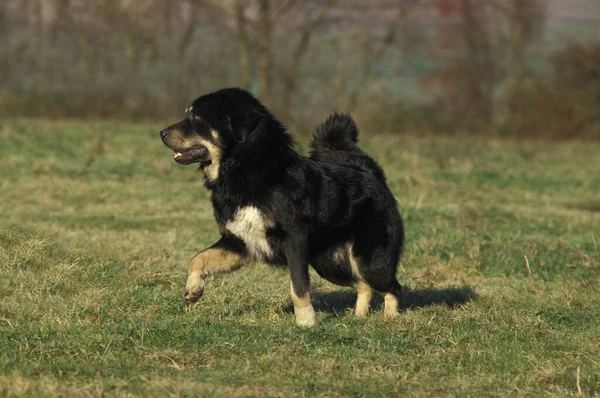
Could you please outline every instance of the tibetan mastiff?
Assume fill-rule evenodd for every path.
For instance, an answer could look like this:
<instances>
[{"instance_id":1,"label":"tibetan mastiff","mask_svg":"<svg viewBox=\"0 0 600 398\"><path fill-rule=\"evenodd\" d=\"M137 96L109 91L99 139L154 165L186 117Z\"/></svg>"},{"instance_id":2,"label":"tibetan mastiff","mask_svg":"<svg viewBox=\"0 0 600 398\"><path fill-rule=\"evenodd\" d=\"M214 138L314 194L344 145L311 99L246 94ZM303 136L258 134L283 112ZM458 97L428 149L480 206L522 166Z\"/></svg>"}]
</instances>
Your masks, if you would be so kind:
<instances>
[{"instance_id":1,"label":"tibetan mastiff","mask_svg":"<svg viewBox=\"0 0 600 398\"><path fill-rule=\"evenodd\" d=\"M184 165L198 163L205 180L205 187L210 191L214 214L221 236L215 244L197 254L191 261L184 299L187 307L197 301L203 293L207 275L233 271L253 260L287 267L291 278L291 292L297 325L310 326L317 322L309 293L309 263L321 277L336 284L353 287L357 292L356 315L362 317L367 314L374 290L383 294L385 316L396 316L402 289L396 278L397 265L403 248L404 230L395 199L388 187L381 166L357 146L358 129L350 115L332 114L316 131L311 143L310 156L305 157L295 151L294 142L281 123L251 94L241 89L228 88L198 97L185 111L185 119L159 132L163 143L173 151L173 161Z\"/></svg>"}]
</instances>

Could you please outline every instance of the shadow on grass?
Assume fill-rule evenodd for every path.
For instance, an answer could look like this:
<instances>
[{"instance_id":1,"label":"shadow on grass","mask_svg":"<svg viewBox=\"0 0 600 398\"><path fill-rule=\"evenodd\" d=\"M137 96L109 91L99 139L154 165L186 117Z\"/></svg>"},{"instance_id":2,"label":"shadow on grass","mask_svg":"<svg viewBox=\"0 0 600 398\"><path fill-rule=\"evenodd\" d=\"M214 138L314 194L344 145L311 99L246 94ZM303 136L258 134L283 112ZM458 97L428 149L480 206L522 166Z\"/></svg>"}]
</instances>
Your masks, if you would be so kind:
<instances>
[{"instance_id":1,"label":"shadow on grass","mask_svg":"<svg viewBox=\"0 0 600 398\"><path fill-rule=\"evenodd\" d=\"M401 310L420 308L432 305L444 304L451 308L455 308L470 301L474 300L477 296L474 290L468 285L458 287L436 288L422 288L412 289L404 288L404 295L400 305ZM341 315L354 308L357 293L352 290L341 290L330 292L316 292L312 295L314 309L318 311L334 315ZM383 299L381 295L375 294L371 303L371 307L376 311L383 309ZM293 313L293 306L291 303L283 311Z\"/></svg>"}]
</instances>

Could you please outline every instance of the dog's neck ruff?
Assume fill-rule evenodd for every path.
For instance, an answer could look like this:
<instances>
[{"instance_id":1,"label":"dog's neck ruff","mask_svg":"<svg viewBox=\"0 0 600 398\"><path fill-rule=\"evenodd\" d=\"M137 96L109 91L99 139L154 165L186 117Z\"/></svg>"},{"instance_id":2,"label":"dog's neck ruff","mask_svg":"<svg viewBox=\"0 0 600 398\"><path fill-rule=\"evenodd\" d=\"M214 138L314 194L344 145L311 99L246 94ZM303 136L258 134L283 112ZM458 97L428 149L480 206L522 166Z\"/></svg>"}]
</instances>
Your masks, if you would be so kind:
<instances>
[{"instance_id":1,"label":"dog's neck ruff","mask_svg":"<svg viewBox=\"0 0 600 398\"><path fill-rule=\"evenodd\" d=\"M247 142L238 144L231 153L224 155L220 162L218 178L206 179L205 184L207 189L229 196L227 193L238 193L242 192L246 195L253 196L260 195L272 185L276 184L284 178L286 171L301 157L293 148L293 142L290 136L277 121L274 126L265 126L250 134Z\"/></svg>"}]
</instances>

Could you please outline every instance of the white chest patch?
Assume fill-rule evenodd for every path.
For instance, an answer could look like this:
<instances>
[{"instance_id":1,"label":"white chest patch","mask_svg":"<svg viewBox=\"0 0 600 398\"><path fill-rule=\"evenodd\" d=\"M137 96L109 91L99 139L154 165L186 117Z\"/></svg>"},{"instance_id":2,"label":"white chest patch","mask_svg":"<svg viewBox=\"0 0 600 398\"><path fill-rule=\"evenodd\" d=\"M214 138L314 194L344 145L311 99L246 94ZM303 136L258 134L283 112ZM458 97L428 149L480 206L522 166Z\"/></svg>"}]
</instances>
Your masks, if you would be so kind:
<instances>
[{"instance_id":1,"label":"white chest patch","mask_svg":"<svg viewBox=\"0 0 600 398\"><path fill-rule=\"evenodd\" d=\"M266 237L267 228L272 227L272 223L255 207L251 206L247 206L237 210L232 220L226 223L226 229L236 236L244 241L251 256L259 260L272 257L273 253Z\"/></svg>"}]
</instances>

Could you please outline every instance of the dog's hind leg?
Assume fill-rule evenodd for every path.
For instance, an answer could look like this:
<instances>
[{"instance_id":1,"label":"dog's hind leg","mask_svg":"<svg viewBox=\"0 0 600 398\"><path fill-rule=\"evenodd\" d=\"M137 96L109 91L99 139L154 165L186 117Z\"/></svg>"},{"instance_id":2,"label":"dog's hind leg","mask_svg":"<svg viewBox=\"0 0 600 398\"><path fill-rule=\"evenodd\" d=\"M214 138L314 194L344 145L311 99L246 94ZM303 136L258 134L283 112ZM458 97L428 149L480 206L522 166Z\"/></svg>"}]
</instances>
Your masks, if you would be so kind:
<instances>
[{"instance_id":1,"label":"dog's hind leg","mask_svg":"<svg viewBox=\"0 0 600 398\"><path fill-rule=\"evenodd\" d=\"M355 312L357 317L364 317L367 315L373 295L373 289L366 283L362 281L359 281L354 284L354 287L357 292L357 296L356 307Z\"/></svg>"},{"instance_id":2,"label":"dog's hind leg","mask_svg":"<svg viewBox=\"0 0 600 398\"><path fill-rule=\"evenodd\" d=\"M384 293L384 316L388 318L392 318L398 315L398 308L400 300L399 294L390 292L386 292L388 293Z\"/></svg>"},{"instance_id":3,"label":"dog's hind leg","mask_svg":"<svg viewBox=\"0 0 600 398\"><path fill-rule=\"evenodd\" d=\"M360 274L364 284L370 288L375 290L382 294L384 298L384 317L393 317L398 314L398 310L402 295L402 288L395 276L396 266L389 258L385 258L381 255L373 257L370 262L359 261L360 269ZM357 316L360 316L359 311L359 303L361 303L361 294L357 285L355 285L359 295L357 301ZM365 312L369 309L367 305ZM363 291L366 288L362 287Z\"/></svg>"},{"instance_id":4,"label":"dog's hind leg","mask_svg":"<svg viewBox=\"0 0 600 398\"><path fill-rule=\"evenodd\" d=\"M384 297L384 317L394 317L398 314L398 310L402 294L401 293L402 288L396 277L397 265L401 249L401 240L397 237L392 236L389 231L379 230L371 224L367 224L363 229L359 229L354 241L353 250L360 279L367 283L371 288L381 293ZM381 242L388 242L382 245Z\"/></svg>"},{"instance_id":5,"label":"dog's hind leg","mask_svg":"<svg viewBox=\"0 0 600 398\"><path fill-rule=\"evenodd\" d=\"M192 260L189 266L189 271L184 298L185 303L187 307L196 302L202 295L204 291L206 276L221 273L231 272L241 267L247 263L246 251L244 243L239 239L232 237L222 237L219 241L212 246L197 254Z\"/></svg>"},{"instance_id":6,"label":"dog's hind leg","mask_svg":"<svg viewBox=\"0 0 600 398\"><path fill-rule=\"evenodd\" d=\"M402 290L401 286L397 281L395 277L392 277L390 281L384 286L379 286L378 291L383 295L384 299L384 317L391 318L397 316L400 302L402 297Z\"/></svg>"}]
</instances>

